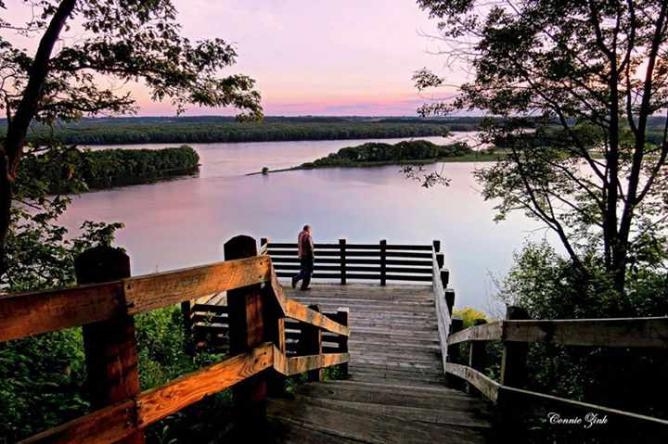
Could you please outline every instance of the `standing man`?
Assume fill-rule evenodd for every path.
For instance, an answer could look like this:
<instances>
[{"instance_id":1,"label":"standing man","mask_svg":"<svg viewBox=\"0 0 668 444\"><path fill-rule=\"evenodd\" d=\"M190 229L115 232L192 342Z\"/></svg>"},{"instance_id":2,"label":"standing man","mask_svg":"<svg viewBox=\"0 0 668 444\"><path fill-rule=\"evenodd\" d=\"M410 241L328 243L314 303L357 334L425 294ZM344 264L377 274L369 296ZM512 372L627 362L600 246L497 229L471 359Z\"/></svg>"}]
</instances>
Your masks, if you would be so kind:
<instances>
[{"instance_id":1,"label":"standing man","mask_svg":"<svg viewBox=\"0 0 668 444\"><path fill-rule=\"evenodd\" d=\"M312 231L310 225L305 225L300 233L299 233L297 242L298 244L298 252L300 260L300 272L292 278L292 288L296 288L297 283L302 280L301 290L303 291L310 290L309 286L314 266L314 245L312 237Z\"/></svg>"}]
</instances>

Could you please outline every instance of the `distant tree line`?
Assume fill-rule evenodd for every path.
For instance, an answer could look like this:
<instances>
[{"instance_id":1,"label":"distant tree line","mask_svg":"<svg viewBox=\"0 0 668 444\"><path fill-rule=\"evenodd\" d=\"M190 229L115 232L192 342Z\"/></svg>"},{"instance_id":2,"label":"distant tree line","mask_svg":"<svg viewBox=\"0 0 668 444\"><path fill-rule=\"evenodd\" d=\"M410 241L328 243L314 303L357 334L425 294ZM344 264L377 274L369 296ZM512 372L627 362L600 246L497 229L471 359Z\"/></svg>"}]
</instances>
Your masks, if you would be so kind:
<instances>
[{"instance_id":1,"label":"distant tree line","mask_svg":"<svg viewBox=\"0 0 668 444\"><path fill-rule=\"evenodd\" d=\"M78 149L71 147L41 155L26 156L22 174L40 178L40 182L49 194L64 194L131 184L152 182L162 178L196 172L199 165L199 156L193 148L185 146L155 150L145 149L108 149L95 151Z\"/></svg>"},{"instance_id":2,"label":"distant tree line","mask_svg":"<svg viewBox=\"0 0 668 444\"><path fill-rule=\"evenodd\" d=\"M195 118L130 118L108 119L87 119L77 122L58 125L53 131L49 128L38 125L34 126L29 137L32 142L53 141L64 144L96 145L101 144L179 143L240 142L267 141L322 140L369 138L393 138L439 136L446 135L451 126L447 121L411 118L373 119L329 117L267 118L261 122L237 122L230 118L218 117L199 117ZM477 130L477 124L473 120L467 123L457 123L457 130ZM0 122L0 135L6 130Z\"/></svg>"}]
</instances>

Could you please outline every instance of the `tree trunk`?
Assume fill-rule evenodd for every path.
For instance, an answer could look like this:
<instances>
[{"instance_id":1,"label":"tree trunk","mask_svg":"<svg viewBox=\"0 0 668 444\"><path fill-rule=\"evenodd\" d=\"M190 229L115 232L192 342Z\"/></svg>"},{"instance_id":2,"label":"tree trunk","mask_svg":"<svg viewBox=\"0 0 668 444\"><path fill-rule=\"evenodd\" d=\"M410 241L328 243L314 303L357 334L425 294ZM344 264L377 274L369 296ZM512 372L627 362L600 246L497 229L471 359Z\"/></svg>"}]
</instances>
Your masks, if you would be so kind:
<instances>
[{"instance_id":1,"label":"tree trunk","mask_svg":"<svg viewBox=\"0 0 668 444\"><path fill-rule=\"evenodd\" d=\"M6 245L6 238L9 230L12 195L12 184L9 179L9 168L7 156L5 155L4 148L0 148L0 234L0 277L4 275L7 270Z\"/></svg>"},{"instance_id":2,"label":"tree trunk","mask_svg":"<svg viewBox=\"0 0 668 444\"><path fill-rule=\"evenodd\" d=\"M6 240L8 232L12 197L12 185L15 181L29 126L37 111L43 92L43 87L49 72L49 64L54 47L66 22L74 10L77 0L63 0L54 13L44 34L41 39L34 59L29 71L29 79L19 104L12 118L8 123L7 134L0 155L0 172L1 176L0 185L0 277L6 272Z\"/></svg>"}]
</instances>

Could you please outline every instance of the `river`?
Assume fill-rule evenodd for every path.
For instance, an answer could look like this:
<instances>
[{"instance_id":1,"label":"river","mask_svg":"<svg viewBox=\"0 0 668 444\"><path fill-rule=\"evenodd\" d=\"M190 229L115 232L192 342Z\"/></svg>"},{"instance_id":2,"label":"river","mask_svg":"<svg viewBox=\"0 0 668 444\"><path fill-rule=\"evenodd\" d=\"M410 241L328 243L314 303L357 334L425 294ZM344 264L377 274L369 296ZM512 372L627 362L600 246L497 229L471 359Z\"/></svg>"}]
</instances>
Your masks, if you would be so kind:
<instances>
[{"instance_id":1,"label":"river","mask_svg":"<svg viewBox=\"0 0 668 444\"><path fill-rule=\"evenodd\" d=\"M424 189L417 182L406 179L397 166L365 168L303 170L263 175L246 176L266 166L273 170L292 166L321 157L342 147L356 145L370 140L323 141L191 144L200 155L202 166L198 175L152 184L138 185L77 195L61 222L75 230L85 219L123 222L126 227L117 233L117 244L127 249L131 257L133 275L202 264L221 259L223 241L241 232L258 238L267 237L275 241L293 241L302 224L312 224L316 241L333 241L344 236L351 242L375 242L384 238L391 243L430 243L432 239L441 239L451 277L451 286L456 290L456 307L471 306L498 316L502 311L497 299L495 281L503 276L511 266L513 251L520 249L527 238L538 239L546 234L538 225L517 212L501 223L493 222L494 202L484 202L472 172L485 164L467 163L450 163L439 165L451 180L450 186ZM471 138L473 133L455 133L446 139L439 137L423 138L438 143ZM168 145L144 145L135 148L160 148ZM386 143L403 139L386 139Z\"/></svg>"}]
</instances>

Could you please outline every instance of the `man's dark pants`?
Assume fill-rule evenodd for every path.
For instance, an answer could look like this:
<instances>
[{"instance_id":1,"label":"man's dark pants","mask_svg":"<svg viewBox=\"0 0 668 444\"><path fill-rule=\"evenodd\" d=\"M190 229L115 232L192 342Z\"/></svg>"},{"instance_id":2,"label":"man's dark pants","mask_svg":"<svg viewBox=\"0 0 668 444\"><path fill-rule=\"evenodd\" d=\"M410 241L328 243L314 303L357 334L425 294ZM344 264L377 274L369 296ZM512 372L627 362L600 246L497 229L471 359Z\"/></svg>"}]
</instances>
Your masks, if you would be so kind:
<instances>
[{"instance_id":1,"label":"man's dark pants","mask_svg":"<svg viewBox=\"0 0 668 444\"><path fill-rule=\"evenodd\" d=\"M301 269L299 273L293 279L295 283L296 283L302 280L302 284L301 289L306 289L310 284L314 266L314 256L304 256L300 258Z\"/></svg>"}]
</instances>

